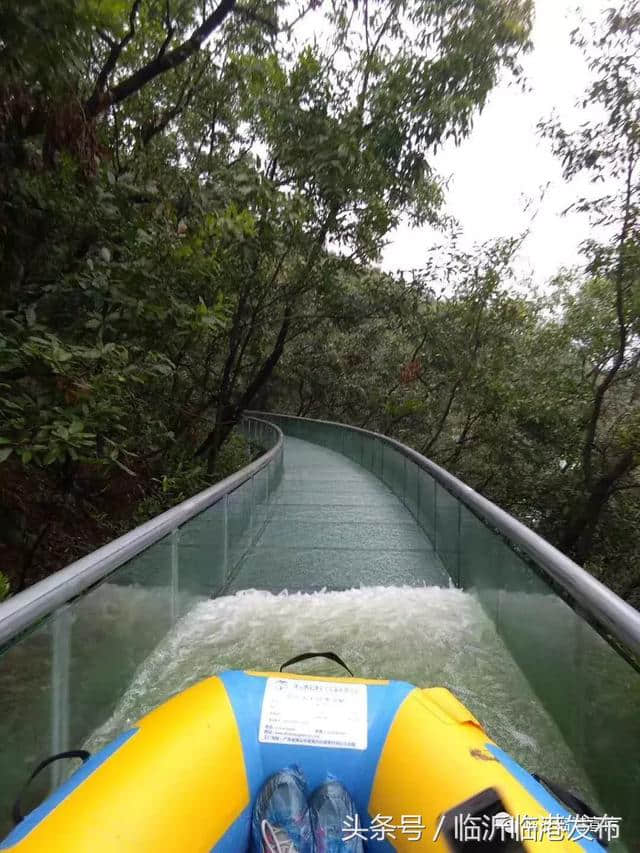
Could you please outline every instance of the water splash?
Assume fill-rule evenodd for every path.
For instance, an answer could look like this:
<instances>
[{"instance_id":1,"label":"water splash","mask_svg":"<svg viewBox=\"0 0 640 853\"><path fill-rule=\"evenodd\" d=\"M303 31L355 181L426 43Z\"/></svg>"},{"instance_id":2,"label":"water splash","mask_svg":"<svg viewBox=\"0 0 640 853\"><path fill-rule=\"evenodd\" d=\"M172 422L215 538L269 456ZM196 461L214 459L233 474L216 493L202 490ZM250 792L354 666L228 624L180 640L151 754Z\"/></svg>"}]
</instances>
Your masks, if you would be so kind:
<instances>
[{"instance_id":1,"label":"water splash","mask_svg":"<svg viewBox=\"0 0 640 853\"><path fill-rule=\"evenodd\" d=\"M469 594L453 588L429 587L377 587L331 592L280 594L251 590L199 603L183 617L138 670L132 683L112 715L88 740L87 747L94 751L167 698L203 678L226 669L250 669L277 670L282 662L300 651L329 650L339 653L357 676L406 680L421 686L447 686L476 715L493 738L528 769L542 773L580 792L586 799L595 800L592 790L551 718L546 713L477 601ZM340 674L328 661L314 661L296 669L311 674Z\"/></svg>"}]
</instances>

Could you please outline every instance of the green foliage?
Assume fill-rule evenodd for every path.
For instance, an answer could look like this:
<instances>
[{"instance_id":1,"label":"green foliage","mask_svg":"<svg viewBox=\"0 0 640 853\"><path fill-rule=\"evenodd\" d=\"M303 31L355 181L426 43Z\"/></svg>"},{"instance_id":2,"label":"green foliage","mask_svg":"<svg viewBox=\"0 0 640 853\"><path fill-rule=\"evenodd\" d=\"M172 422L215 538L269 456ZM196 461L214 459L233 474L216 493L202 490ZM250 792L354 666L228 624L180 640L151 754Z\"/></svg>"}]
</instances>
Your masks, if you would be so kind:
<instances>
[{"instance_id":1,"label":"green foliage","mask_svg":"<svg viewBox=\"0 0 640 853\"><path fill-rule=\"evenodd\" d=\"M0 54L0 66L5 81L12 79L36 84L43 94L58 92L61 85L71 83L81 70L82 44L88 33L93 18L91 4L82 0L49 0L45 3L37 0L27 0L19 4L5 2L0 7L0 32L2 36L2 50Z\"/></svg>"},{"instance_id":2,"label":"green foliage","mask_svg":"<svg viewBox=\"0 0 640 853\"><path fill-rule=\"evenodd\" d=\"M444 187L431 166L433 154L447 139L457 143L466 136L503 68L518 76L518 56L529 47L530 0L335 1L306 12L322 24L312 45L298 42L294 9L283 3L229 4L218 20L215 0L32 0L0 7L0 492L3 514L17 530L2 533L20 565L6 567L14 589L55 566L48 556L72 518L85 517L109 534L168 507L238 468L256 451L232 431L242 409L256 403L371 426L420 449L538 529L634 602L640 596L638 518L640 304L638 222L638 2L632 0L607 13L589 37L584 27L573 37L588 54L594 79L585 100L598 104L605 117L570 131L553 122L544 126L568 178L584 170L608 189L575 204L616 234L612 240L589 241L584 273L561 276L548 296L514 294L510 269L517 241L507 239L466 254L452 242L429 256L423 272L407 283L373 270L388 231L403 219L442 226Z\"/></svg>"},{"instance_id":3,"label":"green foliage","mask_svg":"<svg viewBox=\"0 0 640 853\"><path fill-rule=\"evenodd\" d=\"M389 434L426 454L560 546L577 510L590 498L589 486L584 480L579 428L592 413L594 370L611 362L616 340L616 317L610 301L610 284L590 275L560 278L546 295L515 296L510 285L510 264L518 244L506 241L470 254L451 249L436 252L424 272L409 283L357 270L336 280L336 287L324 307L324 320L290 346L271 385L267 405L275 410L343 421ZM629 521L640 514L640 491L634 467L615 480L594 530L584 563L618 592L640 605L640 527ZM622 449L640 447L638 396L640 367L627 367L602 414L598 432L598 447L615 460Z\"/></svg>"},{"instance_id":4,"label":"green foliage","mask_svg":"<svg viewBox=\"0 0 640 853\"><path fill-rule=\"evenodd\" d=\"M179 458L175 453L164 460L165 473L153 479L150 492L136 507L135 521L141 522L166 510L240 469L251 461L251 448L242 434L232 433L221 449L213 472L208 474L205 465L190 458Z\"/></svg>"},{"instance_id":5,"label":"green foliage","mask_svg":"<svg viewBox=\"0 0 640 853\"><path fill-rule=\"evenodd\" d=\"M616 515L616 504L628 503L620 492L637 489L636 474L640 461L640 415L637 390L640 343L640 318L638 296L640 289L640 123L640 94L637 83L640 72L639 2L630 0L606 12L602 19L574 33L574 41L586 53L593 76L584 101L597 106L596 117L571 130L554 121L542 125L543 133L551 139L555 153L561 158L566 178L585 172L593 184L604 182L604 191L593 192L577 201L573 207L587 214L604 238L587 240L584 246L590 279L587 285L565 299L567 323L574 335L581 357L586 387L577 421L578 458L571 464L577 496L567 513L559 543L579 560L590 559L597 541L603 542L602 525L605 518ZM634 592L640 594L640 580Z\"/></svg>"},{"instance_id":6,"label":"green foliage","mask_svg":"<svg viewBox=\"0 0 640 853\"><path fill-rule=\"evenodd\" d=\"M240 463L246 454L229 439L239 415L263 390L290 342L318 324L318 317L355 265L376 260L387 232L404 215L437 224L444 190L429 164L434 150L448 138L463 139L503 67L517 73L517 57L527 46L531 9L528 0L404 3L375 0L359 9L349 0L307 12L325 19L327 39L299 45L292 7L283 3L229 4L198 0L167 4L164 0L32 0L0 10L0 278L0 488L28 519L35 513L14 481L31 477L95 521L103 511L95 497L121 478L130 500L150 500L142 515L177 500ZM344 250L340 256L326 251L329 239ZM35 563L48 552L45 531ZM355 286L348 297L364 302Z\"/></svg>"},{"instance_id":7,"label":"green foliage","mask_svg":"<svg viewBox=\"0 0 640 853\"><path fill-rule=\"evenodd\" d=\"M232 433L222 447L216 461L216 467L213 473L214 480L219 480L223 479L249 463L254 456L263 452L262 448L252 447L244 436L238 433Z\"/></svg>"},{"instance_id":8,"label":"green foliage","mask_svg":"<svg viewBox=\"0 0 640 853\"><path fill-rule=\"evenodd\" d=\"M164 474L160 477L154 478L148 495L137 505L135 514L134 521L140 523L161 513L207 487L212 482L207 477L203 464L194 464L188 460L170 460L167 470L171 473Z\"/></svg>"},{"instance_id":9,"label":"green foliage","mask_svg":"<svg viewBox=\"0 0 640 853\"><path fill-rule=\"evenodd\" d=\"M0 571L0 602L9 595L10 589L10 585L8 580L6 576Z\"/></svg>"},{"instance_id":10,"label":"green foliage","mask_svg":"<svg viewBox=\"0 0 640 853\"><path fill-rule=\"evenodd\" d=\"M172 205L156 203L156 188L138 188L126 174L115 184L107 170L90 186L72 170L43 175L12 196L14 207L20 199L28 210L37 195L46 215L35 246L26 234L20 254L5 255L9 284L0 319L3 335L0 350L1 374L8 378L0 404L3 415L1 441L27 464L63 465L69 460L123 464L122 458L136 451L143 436L153 444L167 439L170 429L169 419L156 420L151 430L140 408L175 375L174 350L192 337L213 332L224 324L224 300L221 290L206 284L217 268L215 254L195 256L190 247L201 238L207 223L193 220L192 235L181 237ZM147 192L149 200L131 207L130 195ZM11 263L20 263L22 286L11 275ZM218 221L235 228L236 215L228 215ZM60 246L60 232L75 239ZM34 265L31 277L23 262Z\"/></svg>"}]
</instances>

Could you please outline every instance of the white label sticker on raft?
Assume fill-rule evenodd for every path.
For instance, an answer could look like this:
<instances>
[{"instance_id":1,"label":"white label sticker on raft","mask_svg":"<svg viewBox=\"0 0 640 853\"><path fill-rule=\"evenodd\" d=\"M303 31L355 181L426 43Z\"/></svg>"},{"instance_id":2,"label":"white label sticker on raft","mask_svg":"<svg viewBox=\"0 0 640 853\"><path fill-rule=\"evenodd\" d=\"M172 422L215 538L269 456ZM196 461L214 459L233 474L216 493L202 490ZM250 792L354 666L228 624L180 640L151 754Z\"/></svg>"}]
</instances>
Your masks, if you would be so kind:
<instances>
[{"instance_id":1,"label":"white label sticker on raft","mask_svg":"<svg viewBox=\"0 0 640 853\"><path fill-rule=\"evenodd\" d=\"M367 689L365 684L353 684L295 679L268 678L262 705L259 733L259 742L334 748L344 748L365 750L367 746Z\"/></svg>"}]
</instances>

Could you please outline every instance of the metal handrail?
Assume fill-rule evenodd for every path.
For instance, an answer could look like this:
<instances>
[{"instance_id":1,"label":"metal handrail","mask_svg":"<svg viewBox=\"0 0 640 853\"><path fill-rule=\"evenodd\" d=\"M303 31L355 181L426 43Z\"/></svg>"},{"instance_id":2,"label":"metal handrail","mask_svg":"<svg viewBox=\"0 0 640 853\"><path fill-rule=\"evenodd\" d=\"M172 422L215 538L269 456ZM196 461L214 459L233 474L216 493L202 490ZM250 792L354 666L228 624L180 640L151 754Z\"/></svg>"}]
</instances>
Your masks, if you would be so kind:
<instances>
[{"instance_id":1,"label":"metal handrail","mask_svg":"<svg viewBox=\"0 0 640 853\"><path fill-rule=\"evenodd\" d=\"M614 592L532 530L444 469L411 448L396 440L379 433L337 422L313 419L279 413L247 412L250 416L259 416L265 419L273 417L324 424L354 431L374 438L393 447L429 474L441 485L476 515L487 523L509 542L516 546L532 559L565 594L581 608L581 613L633 654L636 659L640 657L640 612L623 600Z\"/></svg>"},{"instance_id":2,"label":"metal handrail","mask_svg":"<svg viewBox=\"0 0 640 853\"><path fill-rule=\"evenodd\" d=\"M43 617L84 592L125 563L236 489L272 462L280 453L283 442L283 432L275 425L267 421L248 416L252 420L266 425L276 432L276 444L255 460L230 476L92 552L0 604L0 649Z\"/></svg>"}]
</instances>

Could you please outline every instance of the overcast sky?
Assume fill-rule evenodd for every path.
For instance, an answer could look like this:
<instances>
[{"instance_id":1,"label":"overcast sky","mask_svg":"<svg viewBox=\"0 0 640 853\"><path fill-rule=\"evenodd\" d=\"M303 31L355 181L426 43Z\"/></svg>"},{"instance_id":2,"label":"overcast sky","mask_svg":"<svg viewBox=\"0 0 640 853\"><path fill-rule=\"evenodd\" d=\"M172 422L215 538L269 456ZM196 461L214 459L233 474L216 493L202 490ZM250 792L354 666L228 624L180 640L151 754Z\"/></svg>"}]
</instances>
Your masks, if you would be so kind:
<instances>
[{"instance_id":1,"label":"overcast sky","mask_svg":"<svg viewBox=\"0 0 640 853\"><path fill-rule=\"evenodd\" d=\"M525 93L506 78L493 91L470 136L459 146L444 147L432 162L436 170L450 178L446 208L462 225L464 247L493 238L519 234L530 225L532 231L522 250L517 267L522 276L531 273L536 284L542 285L563 265L571 265L579 261L578 245L588 234L588 223L584 217L573 213L562 218L561 213L587 186L584 181L568 185L562 181L559 163L551 154L548 142L540 138L536 131L538 120L549 118L553 110L572 127L583 117L575 105L590 77L582 54L569 43L569 34L578 22L575 9L579 6L588 19L597 17L611 4L610 0L537 0L532 39L534 48L522 61L530 91ZM390 235L381 266L389 271L423 266L426 248L443 239L428 228L414 230L404 225ZM542 202L525 211L526 200L539 198L541 188L551 182ZM531 223L534 208L538 213Z\"/></svg>"}]
</instances>

